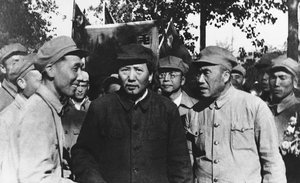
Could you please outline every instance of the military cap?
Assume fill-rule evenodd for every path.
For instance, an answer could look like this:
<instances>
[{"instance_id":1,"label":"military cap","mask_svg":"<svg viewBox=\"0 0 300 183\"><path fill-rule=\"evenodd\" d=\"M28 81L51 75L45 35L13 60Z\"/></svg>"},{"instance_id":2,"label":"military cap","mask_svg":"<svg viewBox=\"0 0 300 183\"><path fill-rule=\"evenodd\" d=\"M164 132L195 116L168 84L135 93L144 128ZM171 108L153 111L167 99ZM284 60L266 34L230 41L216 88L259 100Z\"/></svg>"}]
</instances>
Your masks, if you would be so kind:
<instances>
[{"instance_id":1,"label":"military cap","mask_svg":"<svg viewBox=\"0 0 300 183\"><path fill-rule=\"evenodd\" d=\"M243 76L245 77L246 73L246 70L242 65L238 64L237 66L233 67L232 71L230 72L235 73L239 73Z\"/></svg>"},{"instance_id":2,"label":"military cap","mask_svg":"<svg viewBox=\"0 0 300 183\"><path fill-rule=\"evenodd\" d=\"M169 68L170 69L175 69L179 70L184 74L188 72L189 66L185 63L184 63L182 59L174 56L166 56L168 57L164 57L160 59L159 60L159 69Z\"/></svg>"},{"instance_id":3,"label":"military cap","mask_svg":"<svg viewBox=\"0 0 300 183\"><path fill-rule=\"evenodd\" d=\"M281 68L283 68L288 71L293 75L296 77L298 77L299 73L299 66L298 62L293 59L286 56L287 55L282 55L272 60L272 63L271 72L275 72L277 70Z\"/></svg>"},{"instance_id":4,"label":"military cap","mask_svg":"<svg viewBox=\"0 0 300 183\"><path fill-rule=\"evenodd\" d=\"M19 43L12 43L14 44L10 44L3 47L0 51L0 64L3 64L3 61L14 55L18 54L22 54L23 55L27 54L27 50L24 46Z\"/></svg>"},{"instance_id":5,"label":"military cap","mask_svg":"<svg viewBox=\"0 0 300 183\"><path fill-rule=\"evenodd\" d=\"M15 67L15 71L16 72L12 73L12 79L15 80L18 78L23 77L30 71L35 69L35 67L34 65L36 61L36 53L34 53L24 56L24 58L18 62L17 61Z\"/></svg>"},{"instance_id":6,"label":"military cap","mask_svg":"<svg viewBox=\"0 0 300 183\"><path fill-rule=\"evenodd\" d=\"M237 65L237 61L235 57L233 56L231 52L226 49L216 46L209 46L205 48L200 52L200 58L194 61L193 63L205 63L215 65L222 65L226 67L227 69L232 70L233 67Z\"/></svg>"},{"instance_id":7,"label":"military cap","mask_svg":"<svg viewBox=\"0 0 300 183\"><path fill-rule=\"evenodd\" d=\"M37 57L37 61L36 66L39 71L44 71L45 68L47 64L54 64L61 58L66 55L76 55L80 57L80 58L88 56L88 52L85 51L78 48L75 43L70 37L66 36L59 36L47 42L38 50Z\"/></svg>"}]
</instances>

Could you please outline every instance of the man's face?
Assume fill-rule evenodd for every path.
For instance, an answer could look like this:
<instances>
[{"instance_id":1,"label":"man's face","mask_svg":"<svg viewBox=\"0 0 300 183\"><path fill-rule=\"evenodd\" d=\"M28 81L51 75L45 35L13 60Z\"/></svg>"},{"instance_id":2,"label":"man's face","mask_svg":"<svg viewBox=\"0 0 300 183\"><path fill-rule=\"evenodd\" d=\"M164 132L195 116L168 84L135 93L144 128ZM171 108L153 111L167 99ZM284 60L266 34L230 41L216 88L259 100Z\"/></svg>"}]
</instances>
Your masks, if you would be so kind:
<instances>
[{"instance_id":1,"label":"man's face","mask_svg":"<svg viewBox=\"0 0 300 183\"><path fill-rule=\"evenodd\" d=\"M1 70L5 75L6 73L6 78L10 81L12 82L15 78L14 77L18 71L18 64L19 62L23 62L24 56L22 55L14 55L8 58L8 59L4 61L4 67L3 69L5 70Z\"/></svg>"},{"instance_id":2,"label":"man's face","mask_svg":"<svg viewBox=\"0 0 300 183\"><path fill-rule=\"evenodd\" d=\"M88 82L84 81L80 81L78 84L77 89L76 87L74 98L77 100L81 101L86 97L89 85L88 86Z\"/></svg>"},{"instance_id":3,"label":"man's face","mask_svg":"<svg viewBox=\"0 0 300 183\"><path fill-rule=\"evenodd\" d=\"M137 64L124 66L120 68L118 72L120 80L121 80L122 84L122 86L128 94L133 95L137 95L142 93L146 88L151 81L152 79L153 74L150 74L148 69L146 63L142 63L144 64Z\"/></svg>"},{"instance_id":4,"label":"man's face","mask_svg":"<svg viewBox=\"0 0 300 183\"><path fill-rule=\"evenodd\" d=\"M231 81L232 84L235 88L240 89L241 89L244 83L244 79L243 75L239 74L241 73L237 73L233 72L235 73L231 73L232 80Z\"/></svg>"},{"instance_id":5,"label":"man's face","mask_svg":"<svg viewBox=\"0 0 300 183\"><path fill-rule=\"evenodd\" d=\"M39 71L35 70L32 70L28 72L24 77L24 78L26 82L26 86L23 91L23 95L27 97L27 98L31 96L33 94L34 94L37 89L40 85L41 84L42 76Z\"/></svg>"},{"instance_id":6,"label":"man's face","mask_svg":"<svg viewBox=\"0 0 300 183\"><path fill-rule=\"evenodd\" d=\"M263 91L269 91L270 90L269 79L269 74L268 73L264 73L263 78L262 76L261 86Z\"/></svg>"},{"instance_id":7,"label":"man's face","mask_svg":"<svg viewBox=\"0 0 300 183\"><path fill-rule=\"evenodd\" d=\"M169 94L177 92L184 84L185 83L185 79L181 72L182 71L172 70L161 70L159 73L159 80L161 88L163 93L165 93Z\"/></svg>"},{"instance_id":8,"label":"man's face","mask_svg":"<svg viewBox=\"0 0 300 183\"><path fill-rule=\"evenodd\" d=\"M291 74L284 71L277 71L270 74L270 90L273 96L274 97L278 99L283 99L293 92L293 78Z\"/></svg>"},{"instance_id":9,"label":"man's face","mask_svg":"<svg viewBox=\"0 0 300 183\"><path fill-rule=\"evenodd\" d=\"M211 65L207 66L202 66L198 68L197 69L197 76L196 74L198 86L200 92L203 97L211 98L215 98L219 96L224 91L226 84L226 83L229 79L230 76L229 71L225 71L222 67L221 65Z\"/></svg>"},{"instance_id":10,"label":"man's face","mask_svg":"<svg viewBox=\"0 0 300 183\"><path fill-rule=\"evenodd\" d=\"M82 60L77 56L73 55L67 55L62 59L64 60L59 61L52 66L54 70L54 85L56 89L60 95L71 96L69 97L74 96L78 83L77 78L81 73L83 64Z\"/></svg>"}]
</instances>

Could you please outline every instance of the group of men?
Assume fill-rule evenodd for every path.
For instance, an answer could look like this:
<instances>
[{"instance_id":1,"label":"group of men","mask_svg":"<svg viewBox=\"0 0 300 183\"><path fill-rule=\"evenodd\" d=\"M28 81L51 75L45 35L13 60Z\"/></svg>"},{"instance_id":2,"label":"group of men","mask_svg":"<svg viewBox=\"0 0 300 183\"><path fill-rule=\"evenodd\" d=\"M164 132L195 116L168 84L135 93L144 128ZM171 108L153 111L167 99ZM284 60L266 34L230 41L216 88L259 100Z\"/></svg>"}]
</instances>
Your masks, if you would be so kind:
<instances>
[{"instance_id":1,"label":"group of men","mask_svg":"<svg viewBox=\"0 0 300 183\"><path fill-rule=\"evenodd\" d=\"M241 86L244 80L237 75L242 73L244 78L245 72L237 64L237 60L228 50L215 46L209 46L202 50L199 58L188 64L180 58L173 56L167 56L156 61L152 51L144 46L137 44L121 45L116 59L118 87L117 91L110 92L90 102L86 95L88 88L88 75L83 70L82 58L88 56L88 53L78 48L72 39L66 36L60 36L45 43L36 54L28 55L25 48L19 44L14 44L3 47L0 52L0 68L5 77L0 90L0 106L2 107L0 115L0 182L20 182L24 183L57 182L111 183L128 182L148 183L183 182L210 183L214 182L231 183L252 182L285 183L299 180L293 176L297 168L294 159L282 158L279 149L283 132L299 107L294 107L290 113L290 107L296 105L297 101L293 93L294 86L297 82L298 64L290 58L282 58L275 60L270 72L270 84L272 92L270 107L261 99L241 90ZM188 95L184 88L189 68L193 68L197 91L201 97L196 99ZM162 93L158 94L150 89L151 84L157 78Z\"/></svg>"}]
</instances>

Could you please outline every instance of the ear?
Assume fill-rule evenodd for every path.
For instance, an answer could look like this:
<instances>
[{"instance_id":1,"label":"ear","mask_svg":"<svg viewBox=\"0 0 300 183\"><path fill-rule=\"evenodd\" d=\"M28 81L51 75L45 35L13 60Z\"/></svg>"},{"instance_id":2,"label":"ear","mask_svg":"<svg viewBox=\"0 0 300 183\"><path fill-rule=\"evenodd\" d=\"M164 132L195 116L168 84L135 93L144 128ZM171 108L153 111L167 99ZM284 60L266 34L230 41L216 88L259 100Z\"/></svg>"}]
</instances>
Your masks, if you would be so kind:
<instances>
[{"instance_id":1,"label":"ear","mask_svg":"<svg viewBox=\"0 0 300 183\"><path fill-rule=\"evenodd\" d=\"M17 85L23 90L26 88L27 84L24 78L19 78L21 77L17 78Z\"/></svg>"},{"instance_id":2,"label":"ear","mask_svg":"<svg viewBox=\"0 0 300 183\"><path fill-rule=\"evenodd\" d=\"M298 79L295 77L293 80L293 86L294 88L298 88Z\"/></svg>"},{"instance_id":3,"label":"ear","mask_svg":"<svg viewBox=\"0 0 300 183\"><path fill-rule=\"evenodd\" d=\"M185 84L186 80L185 76L183 74L181 77L181 86L183 86Z\"/></svg>"},{"instance_id":4,"label":"ear","mask_svg":"<svg viewBox=\"0 0 300 183\"><path fill-rule=\"evenodd\" d=\"M53 78L54 78L55 74L55 67L54 69L55 65L49 64L47 64L45 68L45 72L47 73L48 77Z\"/></svg>"},{"instance_id":5,"label":"ear","mask_svg":"<svg viewBox=\"0 0 300 183\"><path fill-rule=\"evenodd\" d=\"M242 85L244 85L246 81L246 79L244 77L243 80Z\"/></svg>"},{"instance_id":6,"label":"ear","mask_svg":"<svg viewBox=\"0 0 300 183\"><path fill-rule=\"evenodd\" d=\"M153 73L150 74L148 79L149 83L151 83L153 78Z\"/></svg>"},{"instance_id":7,"label":"ear","mask_svg":"<svg viewBox=\"0 0 300 183\"><path fill-rule=\"evenodd\" d=\"M6 69L3 64L0 64L0 69L1 73L6 74Z\"/></svg>"},{"instance_id":8,"label":"ear","mask_svg":"<svg viewBox=\"0 0 300 183\"><path fill-rule=\"evenodd\" d=\"M223 72L223 78L225 83L229 82L230 76L231 76L230 71L227 70Z\"/></svg>"}]
</instances>

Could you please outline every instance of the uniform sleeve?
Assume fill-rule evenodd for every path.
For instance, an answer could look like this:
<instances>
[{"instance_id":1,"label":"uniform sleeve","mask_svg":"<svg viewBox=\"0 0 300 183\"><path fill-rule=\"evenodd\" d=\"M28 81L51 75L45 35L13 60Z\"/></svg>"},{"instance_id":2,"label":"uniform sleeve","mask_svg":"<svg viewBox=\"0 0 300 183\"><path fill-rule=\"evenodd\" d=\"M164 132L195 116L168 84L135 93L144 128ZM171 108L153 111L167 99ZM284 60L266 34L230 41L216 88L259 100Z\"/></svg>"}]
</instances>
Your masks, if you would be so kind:
<instances>
[{"instance_id":1,"label":"uniform sleeve","mask_svg":"<svg viewBox=\"0 0 300 183\"><path fill-rule=\"evenodd\" d=\"M50 112L44 111L43 116L31 111L31 113L25 113L25 114L21 121L21 125L19 131L19 142L18 146L19 154L19 171L18 169L19 181L21 183L72 183L73 181L61 177L60 168L58 168L59 164L53 162L53 157L58 147L52 140L56 134L51 130L49 130L50 120L54 120ZM53 125L53 121L51 121L51 125Z\"/></svg>"},{"instance_id":2,"label":"uniform sleeve","mask_svg":"<svg viewBox=\"0 0 300 183\"><path fill-rule=\"evenodd\" d=\"M278 144L277 131L273 115L268 107L265 103L261 101L257 110L257 114L255 124L255 134L256 142L258 146L258 149L260 157L262 170L262 183L286 183L285 166L282 158L279 152Z\"/></svg>"},{"instance_id":3,"label":"uniform sleeve","mask_svg":"<svg viewBox=\"0 0 300 183\"><path fill-rule=\"evenodd\" d=\"M99 138L98 133L97 117L95 109L94 103L92 102L87 113L86 117L82 126L81 131L76 144L74 146L71 151L72 163L73 171L75 175L77 181L87 183L104 183L106 182L101 175L99 170L99 166L95 159L94 154L99 151L98 145L95 141Z\"/></svg>"},{"instance_id":4,"label":"uniform sleeve","mask_svg":"<svg viewBox=\"0 0 300 183\"><path fill-rule=\"evenodd\" d=\"M188 183L192 182L192 171L190 159L187 147L187 143L183 126L180 118L179 113L176 107L175 107L173 108L172 108L170 113L168 116L169 131L168 156L168 174L169 182L172 183Z\"/></svg>"}]
</instances>

